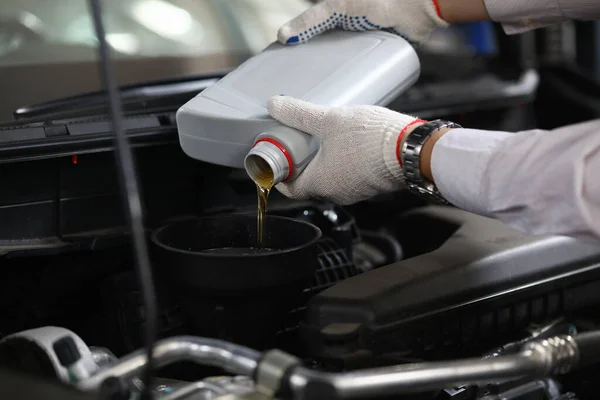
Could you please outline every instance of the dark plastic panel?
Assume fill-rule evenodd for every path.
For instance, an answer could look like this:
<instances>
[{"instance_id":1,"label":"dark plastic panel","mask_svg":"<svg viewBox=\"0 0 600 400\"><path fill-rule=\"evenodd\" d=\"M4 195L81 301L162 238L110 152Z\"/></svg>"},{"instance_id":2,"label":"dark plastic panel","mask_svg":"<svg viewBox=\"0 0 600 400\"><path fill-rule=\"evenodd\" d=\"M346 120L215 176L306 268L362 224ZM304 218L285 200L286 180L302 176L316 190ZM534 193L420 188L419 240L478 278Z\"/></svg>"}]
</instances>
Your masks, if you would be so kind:
<instances>
[{"instance_id":1,"label":"dark plastic panel","mask_svg":"<svg viewBox=\"0 0 600 400\"><path fill-rule=\"evenodd\" d=\"M408 248L418 252L420 243L424 244L421 254L391 265L351 278L319 294L310 302L305 337L315 357L340 361L351 368L354 362L388 353L425 352L434 348L472 342L492 342L498 332L515 332L533 321L539 321L581 308L600 301L600 246L563 237L531 237L515 231L499 222L449 207L427 207L407 213L397 222L412 240ZM444 233L444 237L436 236L435 228ZM438 245L437 249L431 249L432 243Z\"/></svg>"},{"instance_id":2,"label":"dark plastic panel","mask_svg":"<svg viewBox=\"0 0 600 400\"><path fill-rule=\"evenodd\" d=\"M0 129L0 143L10 143L20 141L33 140L38 139L42 139L46 138L46 134L43 127L22 127L24 128L6 129Z\"/></svg>"}]
</instances>

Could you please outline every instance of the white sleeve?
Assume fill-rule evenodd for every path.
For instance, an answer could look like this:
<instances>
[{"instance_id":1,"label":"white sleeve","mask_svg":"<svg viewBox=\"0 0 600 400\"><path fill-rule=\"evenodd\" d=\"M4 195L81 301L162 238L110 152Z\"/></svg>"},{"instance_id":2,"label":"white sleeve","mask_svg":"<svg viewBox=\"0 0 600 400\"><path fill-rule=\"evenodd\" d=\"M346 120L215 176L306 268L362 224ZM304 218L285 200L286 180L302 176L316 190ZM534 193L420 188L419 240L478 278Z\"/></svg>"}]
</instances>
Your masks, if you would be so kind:
<instances>
[{"instance_id":1,"label":"white sleeve","mask_svg":"<svg viewBox=\"0 0 600 400\"><path fill-rule=\"evenodd\" d=\"M514 133L464 129L456 129L449 132L438 141L433 149L431 165L433 177L441 193L453 204L468 211L498 219L519 230L536 235L551 234L600 239L600 179L594 175L600 169L600 119L549 131L536 130Z\"/></svg>"},{"instance_id":2,"label":"white sleeve","mask_svg":"<svg viewBox=\"0 0 600 400\"><path fill-rule=\"evenodd\" d=\"M502 23L506 33L511 34L519 33L530 30L569 20L592 20L600 18L600 2L596 0L485 0L485 4L491 20Z\"/></svg>"}]
</instances>

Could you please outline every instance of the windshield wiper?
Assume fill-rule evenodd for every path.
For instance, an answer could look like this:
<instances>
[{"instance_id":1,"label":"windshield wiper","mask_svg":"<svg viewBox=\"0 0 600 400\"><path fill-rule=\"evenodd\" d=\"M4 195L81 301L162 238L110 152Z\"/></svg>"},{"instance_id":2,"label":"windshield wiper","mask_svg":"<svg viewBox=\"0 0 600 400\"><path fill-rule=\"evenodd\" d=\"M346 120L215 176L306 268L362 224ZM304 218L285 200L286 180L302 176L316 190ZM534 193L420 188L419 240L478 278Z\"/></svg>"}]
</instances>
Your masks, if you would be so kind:
<instances>
[{"instance_id":1,"label":"windshield wiper","mask_svg":"<svg viewBox=\"0 0 600 400\"><path fill-rule=\"evenodd\" d=\"M174 99L190 98L208 87L224 76L226 72L222 74L189 78L191 77L120 87L120 96L125 107L134 105L146 108L150 105L155 106L173 104ZM83 112L92 113L97 113L106 109L108 104L108 98L105 92L98 91L37 104L21 107L13 112L14 117L18 120L27 118L42 117L63 113L75 114Z\"/></svg>"}]
</instances>

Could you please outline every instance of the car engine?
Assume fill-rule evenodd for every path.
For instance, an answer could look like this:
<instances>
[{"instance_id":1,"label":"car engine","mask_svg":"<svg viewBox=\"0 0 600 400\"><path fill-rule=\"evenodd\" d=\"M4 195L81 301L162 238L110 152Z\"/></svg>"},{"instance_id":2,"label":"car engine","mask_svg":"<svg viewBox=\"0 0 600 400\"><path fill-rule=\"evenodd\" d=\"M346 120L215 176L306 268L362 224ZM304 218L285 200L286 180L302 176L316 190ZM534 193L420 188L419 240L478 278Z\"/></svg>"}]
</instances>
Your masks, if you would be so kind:
<instances>
[{"instance_id":1,"label":"car engine","mask_svg":"<svg viewBox=\"0 0 600 400\"><path fill-rule=\"evenodd\" d=\"M318 268L311 283L302 292L298 305L288 310L261 349L244 346L245 339L270 333L258 326L240 322L237 315L224 313L220 324L234 328L234 335L217 332L209 338L191 335L208 332L192 322L168 284L158 284L161 340L155 346L156 375L152 390L157 399L272 398L315 398L500 399L593 399L597 395L593 379L598 370L593 368L600 343L593 308L600 298L592 289L600 278L599 252L594 246L564 238L530 238L493 221L448 207L419 207L396 216L392 221L378 221L379 231L360 230L354 216L346 208L315 202L275 206L272 213L304 219L318 225L324 234L318 244ZM137 282L131 271L118 271L131 261L128 247L79 254L9 258L13 290L26 290L32 294L4 314L13 332L0 341L0 366L59 382L112 399L115 391L131 396L141 391L140 373L145 358L140 334L144 319ZM423 249L418 247L419 232L414 233L410 244L393 230L409 223L420 228L430 238ZM269 393L259 385L274 385Z\"/></svg>"}]
</instances>

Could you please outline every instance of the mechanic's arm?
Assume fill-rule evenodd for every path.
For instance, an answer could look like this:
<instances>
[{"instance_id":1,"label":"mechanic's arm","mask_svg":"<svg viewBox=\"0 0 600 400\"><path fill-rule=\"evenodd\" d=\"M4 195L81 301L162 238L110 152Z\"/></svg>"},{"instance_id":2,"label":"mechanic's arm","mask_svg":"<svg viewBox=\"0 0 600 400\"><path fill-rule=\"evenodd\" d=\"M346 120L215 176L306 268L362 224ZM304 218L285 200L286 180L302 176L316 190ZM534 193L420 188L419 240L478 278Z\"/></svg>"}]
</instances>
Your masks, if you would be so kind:
<instances>
[{"instance_id":1,"label":"mechanic's arm","mask_svg":"<svg viewBox=\"0 0 600 400\"><path fill-rule=\"evenodd\" d=\"M513 34L543 27L570 20L591 20L600 19L600 1L594 0L485 0L485 5L491 19L502 24L506 33ZM453 2L453 0L439 0L445 2Z\"/></svg>"},{"instance_id":2,"label":"mechanic's arm","mask_svg":"<svg viewBox=\"0 0 600 400\"><path fill-rule=\"evenodd\" d=\"M431 0L439 6L440 15L444 20L450 23L470 22L490 19L503 24L505 29L509 33L516 33L570 20L591 20L600 18L600 2L596 0Z\"/></svg>"},{"instance_id":3,"label":"mechanic's arm","mask_svg":"<svg viewBox=\"0 0 600 400\"><path fill-rule=\"evenodd\" d=\"M581 20L600 19L600 1L596 0L323 0L280 28L277 39L284 44L297 44L305 42L314 36L332 29L340 29L358 31L389 29L415 43L424 43L435 28L446 27L451 23L491 20L502 23L507 33L517 33L565 21L570 19Z\"/></svg>"},{"instance_id":4,"label":"mechanic's arm","mask_svg":"<svg viewBox=\"0 0 600 400\"><path fill-rule=\"evenodd\" d=\"M517 229L528 233L545 235L550 234L600 239L600 179L595 175L600 169L600 119L549 131L538 130L515 133L468 129L453 129L436 133L425 142L420 158L420 168L425 177L436 184L441 193L449 202L468 211L498 219ZM352 204L379 194L393 192L404 188L406 184L401 162L401 147L416 126L426 121L377 106L331 107L313 104L286 96L276 96L270 100L268 106L270 114L282 123L320 138L321 147L316 156L296 179L277 185L277 189L288 197L299 199L317 198L330 200L340 204Z\"/></svg>"},{"instance_id":5,"label":"mechanic's arm","mask_svg":"<svg viewBox=\"0 0 600 400\"><path fill-rule=\"evenodd\" d=\"M600 179L596 174L600 169L600 119L549 131L536 130L517 133L498 132L464 129L455 129L433 135L425 144L421 158L421 170L429 180L434 182L447 200L460 208L500 220L522 231L534 234L553 234L600 239Z\"/></svg>"}]
</instances>

